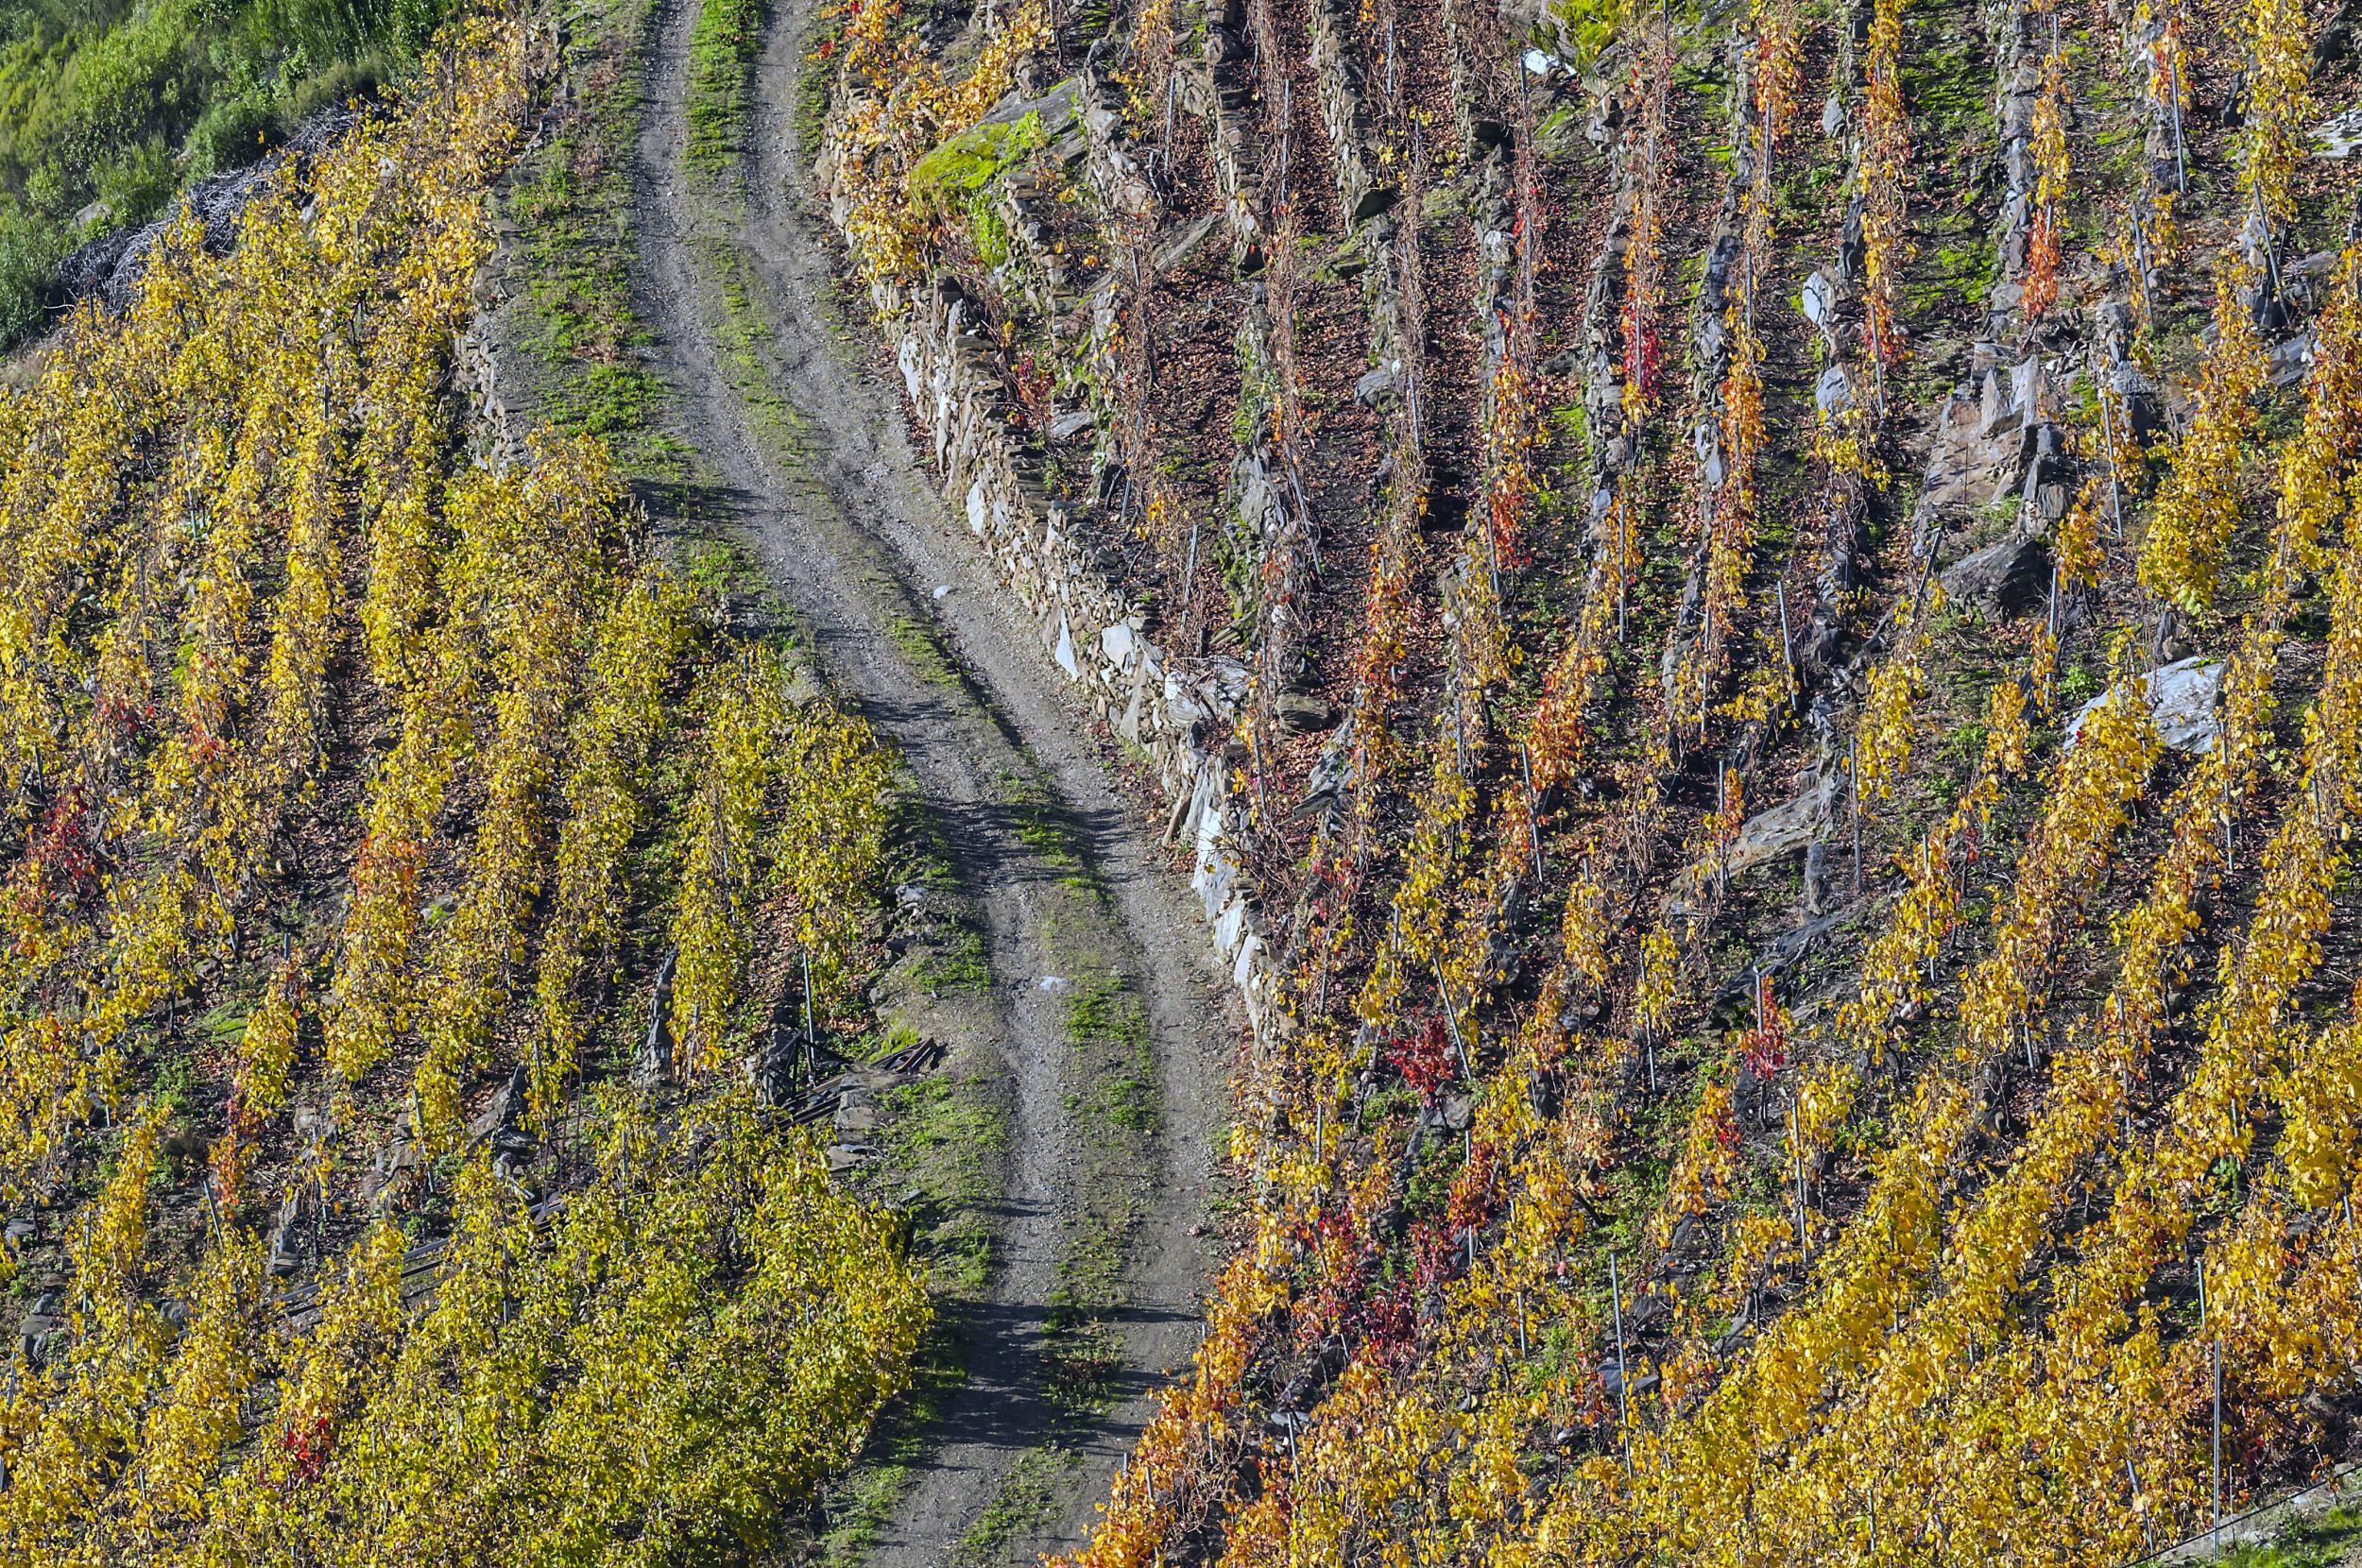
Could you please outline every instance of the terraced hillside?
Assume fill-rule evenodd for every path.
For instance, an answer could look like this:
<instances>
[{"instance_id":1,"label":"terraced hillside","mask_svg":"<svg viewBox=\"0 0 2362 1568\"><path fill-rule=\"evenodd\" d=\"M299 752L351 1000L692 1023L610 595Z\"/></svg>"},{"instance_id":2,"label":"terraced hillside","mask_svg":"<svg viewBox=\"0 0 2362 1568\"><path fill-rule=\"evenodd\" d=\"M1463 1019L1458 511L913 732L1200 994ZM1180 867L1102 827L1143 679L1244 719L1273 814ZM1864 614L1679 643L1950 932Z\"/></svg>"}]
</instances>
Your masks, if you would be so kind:
<instances>
[{"instance_id":1,"label":"terraced hillside","mask_svg":"<svg viewBox=\"0 0 2362 1568\"><path fill-rule=\"evenodd\" d=\"M809 650L695 551L662 547L603 443L493 419L472 320L493 187L536 123L558 60L550 28L488 14L443 34L433 65L300 169L283 164L246 206L231 247L184 208L145 259L128 304L80 306L0 401L0 1556L22 1564L699 1561L800 1540L798 1507L857 1451L879 1407L906 1387L932 1308L903 1219L848 1185L810 1123L903 1086L941 1053L872 1005L895 873L910 874L892 758L817 683Z\"/></svg>"},{"instance_id":2,"label":"terraced hillside","mask_svg":"<svg viewBox=\"0 0 2362 1568\"><path fill-rule=\"evenodd\" d=\"M1464 0L1233 0L897 6L871 0L828 13L811 49L822 191L881 322L922 453L1052 658L1152 777L1253 1023L1235 1063L1237 1206L1193 1370L1170 1386L1071 1563L2125 1562L2354 1457L2362 1246L2349 1199L2362 1113L2352 828L2362 803L2362 564L2351 514L2362 470L2362 250L2355 249L2355 16L2336 5L1909 0L1642 8Z\"/></svg>"},{"instance_id":3,"label":"terraced hillside","mask_svg":"<svg viewBox=\"0 0 2362 1568\"><path fill-rule=\"evenodd\" d=\"M0 385L0 1557L33 1563L1429 1564L2121 1564L2289 1530L2288 1561L2346 1551L2362 1421L2362 1019L2353 828L2362 812L2362 128L2354 11L2332 1L1775 0L1713 9L1516 0L581 0L567 7L298 11L359 52L252 68L184 51L201 7L110 8L173 91L107 145L302 121L292 146L107 250L103 277ZM24 277L45 280L75 195L26 176L49 234ZM153 147L128 213L193 175ZM379 96L306 119L315 101L384 67ZM263 60L286 42L262 5L233 8ZM0 100L1 131L79 120Z\"/></svg>"}]
</instances>

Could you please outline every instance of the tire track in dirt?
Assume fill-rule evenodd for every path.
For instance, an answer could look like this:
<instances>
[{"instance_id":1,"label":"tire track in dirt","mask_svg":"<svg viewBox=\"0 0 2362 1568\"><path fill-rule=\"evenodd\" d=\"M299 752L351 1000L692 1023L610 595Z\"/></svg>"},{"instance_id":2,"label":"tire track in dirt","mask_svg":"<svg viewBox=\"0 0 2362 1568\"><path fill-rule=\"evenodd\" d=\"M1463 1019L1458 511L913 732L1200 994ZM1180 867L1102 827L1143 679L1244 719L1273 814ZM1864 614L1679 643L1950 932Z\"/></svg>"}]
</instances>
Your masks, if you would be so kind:
<instances>
[{"instance_id":1,"label":"tire track in dirt","mask_svg":"<svg viewBox=\"0 0 2362 1568\"><path fill-rule=\"evenodd\" d=\"M1053 691L1058 674L920 469L907 437L898 389L838 323L836 257L813 209L794 123L812 0L780 0L758 68L742 213L705 195L685 163L690 40L697 0L660 0L647 61L635 175L635 298L655 339L648 358L672 387L676 423L718 475L724 502L837 687L903 755L965 884L983 907L1010 1099L1010 1148L988 1304L966 1324L967 1375L866 1560L891 1568L945 1563L1003 1492L1019 1459L1053 1441L1074 1459L1048 1470L1053 1485L983 1560L1021 1561L1080 1542L1165 1372L1187 1364L1207 1272L1206 1249L1189 1236L1202 1219L1226 1101L1219 1065L1229 1008L1207 934L1139 811L1147 803L1120 796L1079 705ZM1063 997L1039 984L1078 950L1125 976L1142 1004L1160 1107L1152 1174L1121 1263L1121 1362L1107 1407L1081 1423L1046 1396L1046 1337L1062 1258L1074 1243L1084 1150ZM1100 931L1078 934L1061 868L1028 841L1009 779L1043 775L1099 889ZM910 656L914 626L951 649L967 678L947 683ZM742 395L749 355L784 407L766 411ZM733 305L716 273L731 266L747 298Z\"/></svg>"}]
</instances>

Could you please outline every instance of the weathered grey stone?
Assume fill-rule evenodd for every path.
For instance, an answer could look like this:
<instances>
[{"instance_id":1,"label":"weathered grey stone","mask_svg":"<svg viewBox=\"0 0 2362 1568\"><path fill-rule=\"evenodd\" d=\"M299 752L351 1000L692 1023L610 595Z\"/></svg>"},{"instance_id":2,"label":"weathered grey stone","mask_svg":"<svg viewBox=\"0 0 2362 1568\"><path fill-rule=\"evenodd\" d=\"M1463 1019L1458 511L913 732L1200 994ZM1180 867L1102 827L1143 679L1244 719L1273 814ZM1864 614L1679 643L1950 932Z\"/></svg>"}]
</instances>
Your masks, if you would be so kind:
<instances>
[{"instance_id":1,"label":"weathered grey stone","mask_svg":"<svg viewBox=\"0 0 2362 1568\"><path fill-rule=\"evenodd\" d=\"M1989 424L1983 400L1961 390L1951 395L1940 410L1915 517L1923 534L1937 521L1973 515L1989 503L1994 494L2014 491L2024 474L2022 424L2006 424L2002 434L1991 437L1984 434Z\"/></svg>"},{"instance_id":2,"label":"weathered grey stone","mask_svg":"<svg viewBox=\"0 0 2362 1568\"><path fill-rule=\"evenodd\" d=\"M2358 104L2313 128L2312 136L2315 145L2315 156L2326 160L2344 160L2362 147L2362 104Z\"/></svg>"},{"instance_id":3,"label":"weathered grey stone","mask_svg":"<svg viewBox=\"0 0 2362 1568\"><path fill-rule=\"evenodd\" d=\"M1181 269L1190 263L1222 221L1221 213L1208 213L1182 230L1160 250L1155 261L1156 269L1162 273L1171 273Z\"/></svg>"},{"instance_id":4,"label":"weathered grey stone","mask_svg":"<svg viewBox=\"0 0 2362 1568\"><path fill-rule=\"evenodd\" d=\"M2015 616L2047 601L2050 576L2047 552L2037 538L2015 532L1963 557L1940 573L1946 596L1955 602L1978 604L2003 616Z\"/></svg>"},{"instance_id":5,"label":"weathered grey stone","mask_svg":"<svg viewBox=\"0 0 2362 1568\"><path fill-rule=\"evenodd\" d=\"M1807 320L1816 327L1823 326L1834 317L1838 297L1838 287L1823 271L1816 270L1807 279L1803 286L1801 297L1801 308Z\"/></svg>"},{"instance_id":6,"label":"weathered grey stone","mask_svg":"<svg viewBox=\"0 0 2362 1568\"><path fill-rule=\"evenodd\" d=\"M1829 901L1829 847L1825 839L1816 837L1806 847L1804 861L1803 888L1806 912L1813 916L1827 912Z\"/></svg>"},{"instance_id":7,"label":"weathered grey stone","mask_svg":"<svg viewBox=\"0 0 2362 1568\"><path fill-rule=\"evenodd\" d=\"M47 1360L53 1338L59 1326L59 1321L55 1313L57 1299L55 1293L44 1291L35 1297L30 1311L19 1326L19 1346L26 1363L39 1368Z\"/></svg>"},{"instance_id":8,"label":"weathered grey stone","mask_svg":"<svg viewBox=\"0 0 2362 1568\"><path fill-rule=\"evenodd\" d=\"M631 1064L630 1078L634 1087L645 1094L664 1083L672 1069L672 1046L670 1024L675 973L678 957L677 946L670 947L656 975L647 1030Z\"/></svg>"},{"instance_id":9,"label":"weathered grey stone","mask_svg":"<svg viewBox=\"0 0 2362 1568\"><path fill-rule=\"evenodd\" d=\"M1725 471L1720 438L1720 425L1713 419L1701 419L1693 428L1692 435L1693 449L1699 464L1703 483L1707 490L1719 490L1723 482Z\"/></svg>"},{"instance_id":10,"label":"weathered grey stone","mask_svg":"<svg viewBox=\"0 0 2362 1568\"><path fill-rule=\"evenodd\" d=\"M2149 714L2165 746L2186 755L2202 756L2212 752L2220 733L2218 708L2226 667L2221 661L2196 655L2148 672L2142 679ZM2090 715L2114 699L2114 689L2086 703L2068 724L2067 744L2071 749Z\"/></svg>"},{"instance_id":11,"label":"weathered grey stone","mask_svg":"<svg viewBox=\"0 0 2362 1568\"><path fill-rule=\"evenodd\" d=\"M2309 330L2276 345L2270 353L2269 371L2271 384L2278 387L2293 386L2302 382L2312 363L2316 343L2316 334Z\"/></svg>"},{"instance_id":12,"label":"weathered grey stone","mask_svg":"<svg viewBox=\"0 0 2362 1568\"><path fill-rule=\"evenodd\" d=\"M267 1241L266 1268L273 1277L283 1277L294 1272L302 1265L302 1250L299 1228L309 1212L311 1190L307 1184L298 1182L286 1194L278 1209Z\"/></svg>"},{"instance_id":13,"label":"weathered grey stone","mask_svg":"<svg viewBox=\"0 0 2362 1568\"><path fill-rule=\"evenodd\" d=\"M1833 364L1823 369L1815 385L1815 401L1823 418L1833 418L1853 405L1852 389L1842 366Z\"/></svg>"},{"instance_id":14,"label":"weathered grey stone","mask_svg":"<svg viewBox=\"0 0 2362 1568\"><path fill-rule=\"evenodd\" d=\"M1989 370L1981 381L1979 411L1981 418L1977 433L1980 439L1989 440L2014 431L2023 424L2024 415L2011 397L2008 381L1999 370Z\"/></svg>"},{"instance_id":15,"label":"weathered grey stone","mask_svg":"<svg viewBox=\"0 0 2362 1568\"><path fill-rule=\"evenodd\" d=\"M1734 876L1753 866L1807 847L1825 827L1825 813L1820 792L1816 788L1754 816L1741 825L1732 844L1727 861L1728 872Z\"/></svg>"}]
</instances>

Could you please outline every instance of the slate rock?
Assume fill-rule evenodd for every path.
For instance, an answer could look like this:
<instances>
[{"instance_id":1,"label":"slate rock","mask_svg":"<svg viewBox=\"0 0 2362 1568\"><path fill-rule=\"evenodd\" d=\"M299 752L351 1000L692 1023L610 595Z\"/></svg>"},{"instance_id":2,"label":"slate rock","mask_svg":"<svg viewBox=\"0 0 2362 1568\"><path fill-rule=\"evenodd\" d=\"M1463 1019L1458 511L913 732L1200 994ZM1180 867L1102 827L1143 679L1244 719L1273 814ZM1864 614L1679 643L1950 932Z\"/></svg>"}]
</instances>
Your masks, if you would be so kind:
<instances>
[{"instance_id":1,"label":"slate rock","mask_svg":"<svg viewBox=\"0 0 2362 1568\"><path fill-rule=\"evenodd\" d=\"M2195 655L2149 671L2142 681L2150 716L2165 747L2191 756L2203 756L2213 751L2220 733L2218 708L2226 667L2221 660ZM2114 689L2086 703L2068 724L2067 746L2074 746L2088 717L2114 699Z\"/></svg>"},{"instance_id":2,"label":"slate rock","mask_svg":"<svg viewBox=\"0 0 2362 1568\"><path fill-rule=\"evenodd\" d=\"M1816 405L1823 418L1832 418L1853 405L1852 388L1842 366L1831 365L1823 369L1815 385Z\"/></svg>"},{"instance_id":3,"label":"slate rock","mask_svg":"<svg viewBox=\"0 0 2362 1568\"><path fill-rule=\"evenodd\" d=\"M1979 604L2005 617L2016 617L2048 602L2050 565L2047 552L2039 539L2015 532L1965 556L1939 573L1946 596L1955 602Z\"/></svg>"},{"instance_id":4,"label":"slate rock","mask_svg":"<svg viewBox=\"0 0 2362 1568\"><path fill-rule=\"evenodd\" d=\"M1735 875L1753 866L1808 847L1825 827L1825 811L1820 791L1816 788L1754 816L1740 826L1729 850L1728 871Z\"/></svg>"},{"instance_id":5,"label":"slate rock","mask_svg":"<svg viewBox=\"0 0 2362 1568\"><path fill-rule=\"evenodd\" d=\"M2362 148L2362 104L2358 104L2314 127L2312 132L2316 157L2336 162L2347 159Z\"/></svg>"},{"instance_id":6,"label":"slate rock","mask_svg":"<svg viewBox=\"0 0 2362 1568\"><path fill-rule=\"evenodd\" d=\"M670 1020L678 947L670 948L656 976L647 1030L630 1066L630 1080L635 1089L646 1094L662 1084L672 1072L672 1047Z\"/></svg>"},{"instance_id":7,"label":"slate rock","mask_svg":"<svg viewBox=\"0 0 2362 1568\"><path fill-rule=\"evenodd\" d=\"M1274 704L1274 717L1282 732L1292 735L1318 733L1329 729L1336 722L1335 710L1328 703L1308 693L1291 691L1282 693Z\"/></svg>"},{"instance_id":8,"label":"slate rock","mask_svg":"<svg viewBox=\"0 0 2362 1568\"><path fill-rule=\"evenodd\" d=\"M1834 317L1838 300L1838 287L1823 271L1816 270L1807 279L1803 286L1801 297L1801 309L1807 320L1816 327L1823 326Z\"/></svg>"},{"instance_id":9,"label":"slate rock","mask_svg":"<svg viewBox=\"0 0 2362 1568\"><path fill-rule=\"evenodd\" d=\"M2270 352L2269 376L2272 386L2285 388L2297 385L2303 381L2314 358L2316 340L2314 332L2307 331L2276 345Z\"/></svg>"}]
</instances>

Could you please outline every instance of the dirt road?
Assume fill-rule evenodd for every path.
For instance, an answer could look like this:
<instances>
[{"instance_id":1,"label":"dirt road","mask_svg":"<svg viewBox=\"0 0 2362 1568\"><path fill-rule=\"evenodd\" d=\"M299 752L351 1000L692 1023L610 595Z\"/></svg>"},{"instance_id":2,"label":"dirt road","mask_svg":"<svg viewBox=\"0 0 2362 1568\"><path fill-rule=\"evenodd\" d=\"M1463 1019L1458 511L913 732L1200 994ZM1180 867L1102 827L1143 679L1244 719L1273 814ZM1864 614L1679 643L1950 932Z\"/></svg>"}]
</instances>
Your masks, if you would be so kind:
<instances>
[{"instance_id":1,"label":"dirt road","mask_svg":"<svg viewBox=\"0 0 2362 1568\"><path fill-rule=\"evenodd\" d=\"M695 0L661 0L648 66L636 172L637 308L656 336L652 362L675 393L679 431L719 476L719 492L837 686L901 753L984 917L1010 1110L1010 1150L988 1303L967 1325L968 1375L867 1558L881 1566L1022 1560L1081 1541L1110 1473L1149 1411L1149 1389L1194 1346L1205 1254L1189 1234L1201 1219L1224 1099L1219 1065L1230 1027L1206 933L1137 803L1121 799L1081 712L927 477L908 439L898 383L862 329L842 326L835 261L797 160L797 84L811 0L780 0L758 69L749 152L736 181L693 173L685 162L689 47ZM1159 1107L1143 1207L1121 1246L1121 1369L1104 1408L1083 1418L1046 1396L1044 1337L1063 1259L1075 1242L1087 1063L1069 1045L1061 967L1104 963L1141 1000ZM1044 776L1087 867L1087 897L1021 833L1011 780ZM915 634L948 646L964 679L925 669ZM1030 1463L1022 1490L1010 1483L1022 1457L1050 1446L1057 1457Z\"/></svg>"}]
</instances>

